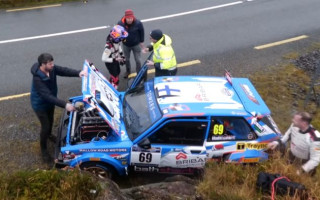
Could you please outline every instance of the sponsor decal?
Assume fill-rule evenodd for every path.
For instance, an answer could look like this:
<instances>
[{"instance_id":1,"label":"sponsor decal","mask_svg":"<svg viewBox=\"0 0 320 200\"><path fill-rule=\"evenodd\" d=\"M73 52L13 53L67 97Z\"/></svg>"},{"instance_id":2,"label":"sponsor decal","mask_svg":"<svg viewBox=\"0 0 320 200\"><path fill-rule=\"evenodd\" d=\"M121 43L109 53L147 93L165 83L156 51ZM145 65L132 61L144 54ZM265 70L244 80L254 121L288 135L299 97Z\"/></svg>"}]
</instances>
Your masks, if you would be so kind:
<instances>
[{"instance_id":1,"label":"sponsor decal","mask_svg":"<svg viewBox=\"0 0 320 200\"><path fill-rule=\"evenodd\" d=\"M139 172L159 172L159 168L158 167L150 166L134 166L134 171Z\"/></svg>"},{"instance_id":2,"label":"sponsor decal","mask_svg":"<svg viewBox=\"0 0 320 200\"><path fill-rule=\"evenodd\" d=\"M187 155L183 153L179 153L176 157L176 160L183 159L187 159Z\"/></svg>"},{"instance_id":3,"label":"sponsor decal","mask_svg":"<svg viewBox=\"0 0 320 200\"><path fill-rule=\"evenodd\" d=\"M258 105L260 105L260 104L256 98L253 94L248 85L244 84L240 84L241 87L249 99L253 102Z\"/></svg>"},{"instance_id":4,"label":"sponsor decal","mask_svg":"<svg viewBox=\"0 0 320 200\"><path fill-rule=\"evenodd\" d=\"M128 136L124 133L126 132L122 130L121 132L121 136L122 140L124 140L128 138Z\"/></svg>"},{"instance_id":5,"label":"sponsor decal","mask_svg":"<svg viewBox=\"0 0 320 200\"><path fill-rule=\"evenodd\" d=\"M271 116L269 115L267 115L267 117L271 123L277 133L281 133L278 127Z\"/></svg>"},{"instance_id":6,"label":"sponsor decal","mask_svg":"<svg viewBox=\"0 0 320 200\"><path fill-rule=\"evenodd\" d=\"M180 148L179 148L174 148L170 151L176 152L180 152L184 150Z\"/></svg>"},{"instance_id":7,"label":"sponsor decal","mask_svg":"<svg viewBox=\"0 0 320 200\"><path fill-rule=\"evenodd\" d=\"M230 90L226 89L228 88L223 88L222 91L222 93L226 95L227 96L231 96L232 95Z\"/></svg>"},{"instance_id":8,"label":"sponsor decal","mask_svg":"<svg viewBox=\"0 0 320 200\"><path fill-rule=\"evenodd\" d=\"M109 149L106 148L102 149L80 149L79 152L127 152L127 149L123 148L115 148Z\"/></svg>"},{"instance_id":9,"label":"sponsor decal","mask_svg":"<svg viewBox=\"0 0 320 200\"><path fill-rule=\"evenodd\" d=\"M224 148L223 144L218 144L216 145L215 145L212 147L212 151L221 150L225 149Z\"/></svg>"},{"instance_id":10,"label":"sponsor decal","mask_svg":"<svg viewBox=\"0 0 320 200\"><path fill-rule=\"evenodd\" d=\"M90 93L94 95L95 97L96 84L96 80L94 74L90 73L89 80L91 84L91 88Z\"/></svg>"},{"instance_id":11,"label":"sponsor decal","mask_svg":"<svg viewBox=\"0 0 320 200\"><path fill-rule=\"evenodd\" d=\"M236 137L233 135L226 135L224 136L212 136L212 140L217 140L215 141L222 140L235 140Z\"/></svg>"},{"instance_id":12,"label":"sponsor decal","mask_svg":"<svg viewBox=\"0 0 320 200\"><path fill-rule=\"evenodd\" d=\"M93 161L100 161L100 158L91 158L88 160Z\"/></svg>"},{"instance_id":13,"label":"sponsor decal","mask_svg":"<svg viewBox=\"0 0 320 200\"><path fill-rule=\"evenodd\" d=\"M165 85L164 88L160 89L159 87L158 90L158 96L161 97L179 96L181 91L178 89L170 88L169 85Z\"/></svg>"},{"instance_id":14,"label":"sponsor decal","mask_svg":"<svg viewBox=\"0 0 320 200\"><path fill-rule=\"evenodd\" d=\"M236 115L238 115L243 116L247 114L248 113L243 112L231 111L231 114Z\"/></svg>"},{"instance_id":15,"label":"sponsor decal","mask_svg":"<svg viewBox=\"0 0 320 200\"><path fill-rule=\"evenodd\" d=\"M165 114L169 113L169 110L168 109L164 109L162 110L163 114Z\"/></svg>"},{"instance_id":16,"label":"sponsor decal","mask_svg":"<svg viewBox=\"0 0 320 200\"><path fill-rule=\"evenodd\" d=\"M198 90L197 90L199 93L195 95L195 99L199 100L197 101L201 101L208 102L209 100L209 98L207 96L206 91L203 86L203 85L199 83L195 84L197 85Z\"/></svg>"},{"instance_id":17,"label":"sponsor decal","mask_svg":"<svg viewBox=\"0 0 320 200\"><path fill-rule=\"evenodd\" d=\"M159 115L157 111L159 111L156 108L155 100L151 90L150 90L146 92L146 95L148 104L148 108L150 116L153 122L157 119Z\"/></svg>"},{"instance_id":18,"label":"sponsor decal","mask_svg":"<svg viewBox=\"0 0 320 200\"><path fill-rule=\"evenodd\" d=\"M175 80L176 81L179 79L175 79L171 77L166 77L161 79L163 80L161 81L166 82L171 82Z\"/></svg>"},{"instance_id":19,"label":"sponsor decal","mask_svg":"<svg viewBox=\"0 0 320 200\"><path fill-rule=\"evenodd\" d=\"M253 127L254 127L254 129L260 133L262 133L266 131L258 122L256 122Z\"/></svg>"},{"instance_id":20,"label":"sponsor decal","mask_svg":"<svg viewBox=\"0 0 320 200\"><path fill-rule=\"evenodd\" d=\"M126 154L111 154L110 156L115 159L120 160L125 160L126 158L129 154L128 153Z\"/></svg>"},{"instance_id":21,"label":"sponsor decal","mask_svg":"<svg viewBox=\"0 0 320 200\"><path fill-rule=\"evenodd\" d=\"M255 163L259 162L259 158L244 158L243 161L243 163Z\"/></svg>"},{"instance_id":22,"label":"sponsor decal","mask_svg":"<svg viewBox=\"0 0 320 200\"><path fill-rule=\"evenodd\" d=\"M205 163L207 158L204 158L198 157L196 158L186 159L182 160L178 160L176 161L176 165L180 167L183 166L195 166L193 165L199 166L203 166Z\"/></svg>"},{"instance_id":23,"label":"sponsor decal","mask_svg":"<svg viewBox=\"0 0 320 200\"><path fill-rule=\"evenodd\" d=\"M237 143L236 148L237 146L237 150L251 149L262 150L260 149L265 149L267 147L267 143Z\"/></svg>"},{"instance_id":24,"label":"sponsor decal","mask_svg":"<svg viewBox=\"0 0 320 200\"><path fill-rule=\"evenodd\" d=\"M150 152L157 153L161 152L161 147L153 147L149 149L144 149L137 146L132 146L132 151L135 152Z\"/></svg>"},{"instance_id":25,"label":"sponsor decal","mask_svg":"<svg viewBox=\"0 0 320 200\"><path fill-rule=\"evenodd\" d=\"M243 105L235 101L233 101L229 103L227 102L221 103L223 102L219 103L221 102L217 103L214 103L210 105L205 107L207 109L226 109L230 110L235 109L243 109Z\"/></svg>"}]
</instances>

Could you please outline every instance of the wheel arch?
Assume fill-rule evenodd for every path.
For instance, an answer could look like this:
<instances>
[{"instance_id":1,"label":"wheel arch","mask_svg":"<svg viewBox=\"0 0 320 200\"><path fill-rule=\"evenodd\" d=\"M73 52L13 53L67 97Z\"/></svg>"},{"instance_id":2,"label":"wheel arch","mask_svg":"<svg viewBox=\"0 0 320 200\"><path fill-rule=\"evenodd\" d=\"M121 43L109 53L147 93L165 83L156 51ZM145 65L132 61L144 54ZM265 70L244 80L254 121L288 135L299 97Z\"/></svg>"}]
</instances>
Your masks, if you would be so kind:
<instances>
[{"instance_id":1,"label":"wheel arch","mask_svg":"<svg viewBox=\"0 0 320 200\"><path fill-rule=\"evenodd\" d=\"M70 165L72 167L80 166L84 163L93 162L104 164L104 165L112 167L112 168L117 174L118 175L122 176L127 174L127 163L126 165L122 165L120 162L122 161L119 161L107 155L100 153L91 153L83 155L78 159L76 159L71 162Z\"/></svg>"}]
</instances>

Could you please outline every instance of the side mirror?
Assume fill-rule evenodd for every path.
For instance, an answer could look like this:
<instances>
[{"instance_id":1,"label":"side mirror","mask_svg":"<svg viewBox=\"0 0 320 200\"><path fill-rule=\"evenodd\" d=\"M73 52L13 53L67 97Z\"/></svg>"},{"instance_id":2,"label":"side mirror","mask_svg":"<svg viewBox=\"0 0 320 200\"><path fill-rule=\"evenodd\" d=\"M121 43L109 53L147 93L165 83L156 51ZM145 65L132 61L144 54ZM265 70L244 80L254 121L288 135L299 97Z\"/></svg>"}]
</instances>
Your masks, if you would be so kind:
<instances>
[{"instance_id":1,"label":"side mirror","mask_svg":"<svg viewBox=\"0 0 320 200\"><path fill-rule=\"evenodd\" d=\"M151 148L151 144L149 140L150 139L145 139L140 142L138 144L139 147L145 149L150 149Z\"/></svg>"}]
</instances>

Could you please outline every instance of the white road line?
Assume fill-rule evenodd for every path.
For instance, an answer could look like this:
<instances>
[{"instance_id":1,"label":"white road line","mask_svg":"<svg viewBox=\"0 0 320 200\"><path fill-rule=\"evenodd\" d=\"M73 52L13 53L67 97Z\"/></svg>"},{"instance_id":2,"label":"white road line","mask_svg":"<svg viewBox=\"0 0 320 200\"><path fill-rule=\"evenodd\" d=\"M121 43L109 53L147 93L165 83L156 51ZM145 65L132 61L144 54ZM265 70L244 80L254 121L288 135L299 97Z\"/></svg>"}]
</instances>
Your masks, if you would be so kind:
<instances>
[{"instance_id":1,"label":"white road line","mask_svg":"<svg viewBox=\"0 0 320 200\"><path fill-rule=\"evenodd\" d=\"M78 33L91 31L103 29L109 28L111 26L100 26L102 27L97 27L85 29L71 31L65 32L56 33L44 35L35 36L23 38L21 38L9 40L0 41L0 44L15 42L28 40L44 38L58 36L72 34Z\"/></svg>"},{"instance_id":2,"label":"white road line","mask_svg":"<svg viewBox=\"0 0 320 200\"><path fill-rule=\"evenodd\" d=\"M42 6L32 7L26 8L12 9L6 10L6 12L11 12L20 11L31 10L35 9L48 8L61 6L63 4L56 4L52 5Z\"/></svg>"},{"instance_id":3,"label":"white road line","mask_svg":"<svg viewBox=\"0 0 320 200\"><path fill-rule=\"evenodd\" d=\"M143 22L148 22L158 20L170 18L186 15L192 14L209 10L217 9L219 8L231 6L243 3L243 1L238 1L236 2L215 6L205 8L201 9L194 10L180 13L169 15L158 17L152 18L141 20Z\"/></svg>"},{"instance_id":4,"label":"white road line","mask_svg":"<svg viewBox=\"0 0 320 200\"><path fill-rule=\"evenodd\" d=\"M24 93L22 94L12 95L8 96L0 97L0 103L1 101L5 101L7 100L19 98L23 97L28 96L31 94L29 93ZM178 63L178 66L176 67L182 68L180 67L185 67L193 65L199 64L202 62L199 60L193 60L186 62L182 63ZM136 73L133 73L129 75L129 78L132 78L136 76ZM150 69L152 70L148 70L148 74L156 72L153 70L155 69Z\"/></svg>"},{"instance_id":5,"label":"white road line","mask_svg":"<svg viewBox=\"0 0 320 200\"><path fill-rule=\"evenodd\" d=\"M56 33L44 35L34 36L30 37L20 38L15 39L7 40L0 41L0 45L1 44L16 42L28 40L38 39L64 35L92 31L104 29L111 27L109 26L100 26L102 27L97 27L85 29L83 29L71 31ZM159 20L176 17L186 15L197 13L210 10L221 8L225 7L232 6L243 3L243 1L239 1L235 2L226 4L219 5L195 10L169 15L158 17L140 20L143 22L147 22Z\"/></svg>"}]
</instances>

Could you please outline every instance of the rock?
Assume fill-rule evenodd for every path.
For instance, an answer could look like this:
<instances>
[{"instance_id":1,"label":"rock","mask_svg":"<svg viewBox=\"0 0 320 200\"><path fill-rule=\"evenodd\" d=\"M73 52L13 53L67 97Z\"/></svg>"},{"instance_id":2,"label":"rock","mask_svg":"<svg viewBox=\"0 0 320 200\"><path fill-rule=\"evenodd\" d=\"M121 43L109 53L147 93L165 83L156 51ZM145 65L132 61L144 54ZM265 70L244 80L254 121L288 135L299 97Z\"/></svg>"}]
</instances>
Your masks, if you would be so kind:
<instances>
[{"instance_id":1,"label":"rock","mask_svg":"<svg viewBox=\"0 0 320 200\"><path fill-rule=\"evenodd\" d=\"M184 176L178 175L171 177L167 178L164 182L156 183L145 185L140 186L127 189L122 189L121 191L128 199L141 200L147 199L160 200L182 200L186 199L191 200L202 199L196 195L196 181Z\"/></svg>"}]
</instances>

